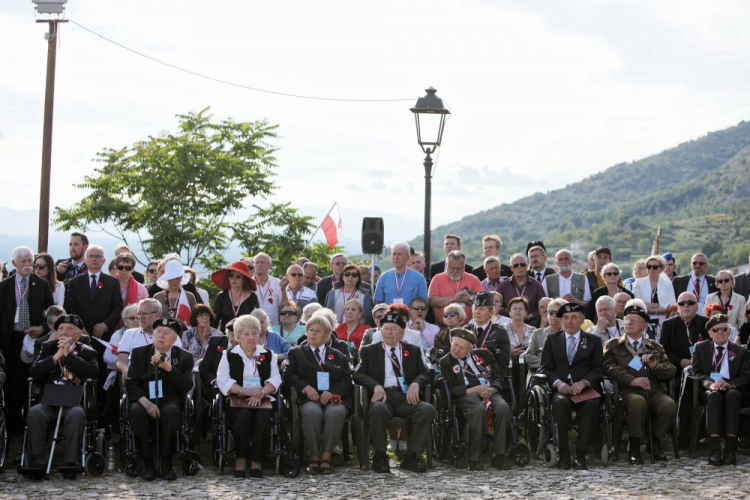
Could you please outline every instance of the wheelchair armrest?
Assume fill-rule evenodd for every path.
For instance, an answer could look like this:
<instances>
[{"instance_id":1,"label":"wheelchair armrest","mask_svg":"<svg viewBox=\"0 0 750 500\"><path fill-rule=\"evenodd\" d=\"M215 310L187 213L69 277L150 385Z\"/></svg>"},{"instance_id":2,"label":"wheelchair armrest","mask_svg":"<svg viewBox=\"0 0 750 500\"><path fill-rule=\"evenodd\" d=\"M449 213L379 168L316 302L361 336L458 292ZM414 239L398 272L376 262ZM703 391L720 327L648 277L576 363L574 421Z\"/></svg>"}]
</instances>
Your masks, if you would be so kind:
<instances>
[{"instance_id":1,"label":"wheelchair armrest","mask_svg":"<svg viewBox=\"0 0 750 500\"><path fill-rule=\"evenodd\" d=\"M432 384L426 384L423 392L423 396L422 400L426 402L431 403L432 388Z\"/></svg>"}]
</instances>

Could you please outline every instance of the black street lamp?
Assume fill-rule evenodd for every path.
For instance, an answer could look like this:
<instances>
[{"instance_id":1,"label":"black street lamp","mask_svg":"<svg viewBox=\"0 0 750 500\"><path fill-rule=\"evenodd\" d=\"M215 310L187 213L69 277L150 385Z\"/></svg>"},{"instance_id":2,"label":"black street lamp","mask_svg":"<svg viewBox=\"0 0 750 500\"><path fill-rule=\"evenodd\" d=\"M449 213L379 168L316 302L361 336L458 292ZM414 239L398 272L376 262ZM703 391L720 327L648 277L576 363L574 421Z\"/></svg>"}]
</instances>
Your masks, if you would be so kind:
<instances>
[{"instance_id":1,"label":"black street lamp","mask_svg":"<svg viewBox=\"0 0 750 500\"><path fill-rule=\"evenodd\" d=\"M427 274L429 273L431 236L430 224L431 212L431 185L433 162L431 156L441 144L446 117L452 113L445 107L442 100L436 96L436 89L431 87L426 89L427 95L418 99L416 105L409 109L414 113L416 124L418 142L426 156L424 161L425 175L425 203L424 226L424 250Z\"/></svg>"}]
</instances>

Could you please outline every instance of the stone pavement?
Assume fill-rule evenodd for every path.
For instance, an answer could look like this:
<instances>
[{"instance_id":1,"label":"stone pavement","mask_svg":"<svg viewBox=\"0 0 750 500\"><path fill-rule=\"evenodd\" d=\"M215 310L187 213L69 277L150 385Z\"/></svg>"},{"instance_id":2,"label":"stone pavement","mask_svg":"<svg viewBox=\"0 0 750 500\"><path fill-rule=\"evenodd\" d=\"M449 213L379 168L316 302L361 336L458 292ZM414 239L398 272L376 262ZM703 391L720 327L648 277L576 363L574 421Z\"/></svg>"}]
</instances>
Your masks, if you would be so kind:
<instances>
[{"instance_id":1,"label":"stone pavement","mask_svg":"<svg viewBox=\"0 0 750 500\"><path fill-rule=\"evenodd\" d=\"M738 499L750 497L750 457L743 451L736 467L709 467L704 459L670 459L668 463L633 467L621 462L606 468L593 464L591 470L583 472L548 469L535 460L526 468L503 472L492 469L482 472L458 472L446 464L438 463L435 469L421 475L395 470L389 475L364 472L353 466L337 469L337 473L327 476L300 476L294 479L278 477L268 470L264 479L237 480L230 475L219 476L212 465L194 477L181 477L173 483L158 481L147 483L118 473L97 478L81 477L75 481L64 481L58 473L48 481L33 481L23 478L10 467L0 473L0 498L37 499L49 498L87 500L142 498L223 499L255 498L260 499L402 499L430 498L451 500L458 499L519 498L557 499L610 498L648 498L652 500L667 498L698 499Z\"/></svg>"}]
</instances>

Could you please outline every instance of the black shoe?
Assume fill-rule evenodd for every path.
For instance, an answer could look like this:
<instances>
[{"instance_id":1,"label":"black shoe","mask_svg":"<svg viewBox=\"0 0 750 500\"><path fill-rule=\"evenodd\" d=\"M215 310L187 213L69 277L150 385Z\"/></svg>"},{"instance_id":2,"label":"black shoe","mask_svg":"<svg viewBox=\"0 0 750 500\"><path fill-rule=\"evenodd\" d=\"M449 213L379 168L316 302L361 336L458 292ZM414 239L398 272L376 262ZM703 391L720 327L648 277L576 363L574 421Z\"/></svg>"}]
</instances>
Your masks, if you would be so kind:
<instances>
[{"instance_id":1,"label":"black shoe","mask_svg":"<svg viewBox=\"0 0 750 500\"><path fill-rule=\"evenodd\" d=\"M403 469L418 473L422 473L426 472L426 466L417 455L413 452L406 452L402 461L399 468Z\"/></svg>"},{"instance_id":2,"label":"black shoe","mask_svg":"<svg viewBox=\"0 0 750 500\"><path fill-rule=\"evenodd\" d=\"M246 477L246 472L243 468L243 470L235 469L234 472L234 477L240 479L245 479Z\"/></svg>"},{"instance_id":3,"label":"black shoe","mask_svg":"<svg viewBox=\"0 0 750 500\"><path fill-rule=\"evenodd\" d=\"M710 453L708 461L709 465L718 466L722 465L721 448L721 442L719 437L709 437L710 445Z\"/></svg>"},{"instance_id":4,"label":"black shoe","mask_svg":"<svg viewBox=\"0 0 750 500\"><path fill-rule=\"evenodd\" d=\"M385 452L376 452L373 457L372 470L377 473L391 473L389 463L387 456Z\"/></svg>"},{"instance_id":5,"label":"black shoe","mask_svg":"<svg viewBox=\"0 0 750 500\"><path fill-rule=\"evenodd\" d=\"M666 454L662 451L661 446L659 441L658 440L653 442L653 449L651 453L655 461L666 461L668 460Z\"/></svg>"},{"instance_id":6,"label":"black shoe","mask_svg":"<svg viewBox=\"0 0 750 500\"><path fill-rule=\"evenodd\" d=\"M640 446L640 439L631 437L630 440L629 450L628 451L629 463L633 465L639 465L643 464L643 460L641 455Z\"/></svg>"},{"instance_id":7,"label":"black shoe","mask_svg":"<svg viewBox=\"0 0 750 500\"><path fill-rule=\"evenodd\" d=\"M575 460L574 464L574 468L578 470L588 470L586 462L586 451L577 451Z\"/></svg>"},{"instance_id":8,"label":"black shoe","mask_svg":"<svg viewBox=\"0 0 750 500\"><path fill-rule=\"evenodd\" d=\"M143 479L146 481L153 481L156 477L156 472L155 465L153 459L144 459L144 468Z\"/></svg>"},{"instance_id":9,"label":"black shoe","mask_svg":"<svg viewBox=\"0 0 750 500\"><path fill-rule=\"evenodd\" d=\"M251 469L251 470L250 474L252 478L254 478L258 479L263 477L263 473L262 469Z\"/></svg>"},{"instance_id":10,"label":"black shoe","mask_svg":"<svg viewBox=\"0 0 750 500\"><path fill-rule=\"evenodd\" d=\"M569 470L571 467L570 455L568 449L560 449L560 454L558 462L558 467L562 470Z\"/></svg>"},{"instance_id":11,"label":"black shoe","mask_svg":"<svg viewBox=\"0 0 750 500\"><path fill-rule=\"evenodd\" d=\"M168 481L173 481L177 479L177 477L172 465L172 456L166 456L162 458L162 462L161 466L162 470L162 478Z\"/></svg>"},{"instance_id":12,"label":"black shoe","mask_svg":"<svg viewBox=\"0 0 750 500\"><path fill-rule=\"evenodd\" d=\"M483 471L484 467L481 461L469 461L469 470L474 471Z\"/></svg>"},{"instance_id":13,"label":"black shoe","mask_svg":"<svg viewBox=\"0 0 750 500\"><path fill-rule=\"evenodd\" d=\"M495 468L499 470L511 470L512 466L508 459L505 455L497 455L492 458L491 465Z\"/></svg>"}]
</instances>

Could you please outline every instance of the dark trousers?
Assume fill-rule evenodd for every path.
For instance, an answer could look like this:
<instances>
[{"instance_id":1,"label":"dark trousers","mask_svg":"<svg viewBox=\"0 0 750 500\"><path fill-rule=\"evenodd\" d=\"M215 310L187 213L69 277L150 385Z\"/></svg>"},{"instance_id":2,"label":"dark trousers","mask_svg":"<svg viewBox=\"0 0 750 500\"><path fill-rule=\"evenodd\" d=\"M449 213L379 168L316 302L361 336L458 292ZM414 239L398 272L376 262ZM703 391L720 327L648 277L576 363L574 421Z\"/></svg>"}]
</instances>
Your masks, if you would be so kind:
<instances>
[{"instance_id":1,"label":"dark trousers","mask_svg":"<svg viewBox=\"0 0 750 500\"><path fill-rule=\"evenodd\" d=\"M81 465L81 459L82 439L86 421L84 409L81 406L63 409L62 420L59 433L64 437L64 463ZM51 423L55 423L59 412L59 407L54 407L38 404L30 409L27 422L33 457L42 457L46 456L48 427Z\"/></svg>"},{"instance_id":2,"label":"dark trousers","mask_svg":"<svg viewBox=\"0 0 750 500\"><path fill-rule=\"evenodd\" d=\"M8 421L8 428L10 432L19 433L23 431L24 423L22 417L22 409L25 405L28 397L28 378L30 365L23 362L20 358L20 354L25 333L13 331L11 335L10 352L5 352L7 380L4 388L5 394L5 404L7 409Z\"/></svg>"},{"instance_id":3,"label":"dark trousers","mask_svg":"<svg viewBox=\"0 0 750 500\"><path fill-rule=\"evenodd\" d=\"M653 439L661 440L672 427L677 409L676 403L666 394L662 392L653 392L650 396L650 404ZM643 438L647 413L647 403L644 390L623 392L621 397L626 410L626 423L629 436L635 438Z\"/></svg>"},{"instance_id":4,"label":"dark trousers","mask_svg":"<svg viewBox=\"0 0 750 500\"><path fill-rule=\"evenodd\" d=\"M165 457L174 455L177 445L177 437L180 425L182 401L168 400L159 403L161 417L158 419L160 443L160 454ZM153 451L149 443L149 428L157 425L156 421L150 417L143 406L137 401L130 405L129 421L135 438L136 448L143 459L153 458Z\"/></svg>"},{"instance_id":5,"label":"dark trousers","mask_svg":"<svg viewBox=\"0 0 750 500\"><path fill-rule=\"evenodd\" d=\"M421 455L425 448L431 427L431 423L435 416L435 410L431 404L421 401L415 405L409 404L406 400L406 395L398 388L390 388L386 390L387 399L385 403L381 402L371 403L369 411L370 438L376 452L386 452L386 433L390 420L395 416L411 421L409 432L407 446L408 451Z\"/></svg>"},{"instance_id":6,"label":"dark trousers","mask_svg":"<svg viewBox=\"0 0 750 500\"><path fill-rule=\"evenodd\" d=\"M707 433L710 435L721 435L721 434L737 436L738 432L741 405L742 401L742 393L737 390L730 390L726 391L707 391L701 396L706 405L707 421Z\"/></svg>"},{"instance_id":7,"label":"dark trousers","mask_svg":"<svg viewBox=\"0 0 750 500\"><path fill-rule=\"evenodd\" d=\"M271 424L272 410L266 409L230 408L229 413L233 426L233 433L235 444L236 458L241 458L250 459L251 461L260 462L263 456L263 444L270 431Z\"/></svg>"},{"instance_id":8,"label":"dark trousers","mask_svg":"<svg viewBox=\"0 0 750 500\"><path fill-rule=\"evenodd\" d=\"M552 395L552 414L559 431L558 438L559 445L561 449L568 449L568 435L571 425L573 411L577 413L578 431L578 440L576 450L584 452L589 448L595 433L598 428L599 410L599 403L598 399L592 399L576 404L571 401L568 396L555 391Z\"/></svg>"}]
</instances>

